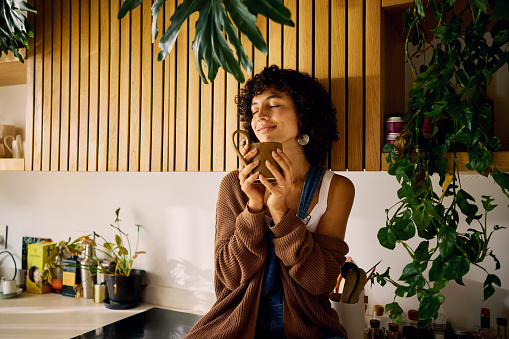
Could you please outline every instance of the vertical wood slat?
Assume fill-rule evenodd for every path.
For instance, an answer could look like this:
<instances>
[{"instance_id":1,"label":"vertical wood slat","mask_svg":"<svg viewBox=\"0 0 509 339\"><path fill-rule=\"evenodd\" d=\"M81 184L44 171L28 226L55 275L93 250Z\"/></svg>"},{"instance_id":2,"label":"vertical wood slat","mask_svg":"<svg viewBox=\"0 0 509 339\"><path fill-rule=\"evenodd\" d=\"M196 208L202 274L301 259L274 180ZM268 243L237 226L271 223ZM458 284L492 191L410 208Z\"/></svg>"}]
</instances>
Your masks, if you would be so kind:
<instances>
[{"instance_id":1,"label":"vertical wood slat","mask_svg":"<svg viewBox=\"0 0 509 339\"><path fill-rule=\"evenodd\" d=\"M213 95L214 99L213 106L213 149L215 150L213 154L213 171L225 171L225 153L217 150L225 150L225 127L226 97L225 93L226 87L226 74L224 70L220 69L213 84ZM229 138L226 138L226 147L229 142Z\"/></svg>"},{"instance_id":2,"label":"vertical wood slat","mask_svg":"<svg viewBox=\"0 0 509 339\"><path fill-rule=\"evenodd\" d=\"M108 138L109 108L110 56L110 46L109 42L110 26L110 7L108 1L101 1L100 4L100 60L99 101L98 154L98 171L108 171L108 147L109 143Z\"/></svg>"},{"instance_id":3,"label":"vertical wood slat","mask_svg":"<svg viewBox=\"0 0 509 339\"><path fill-rule=\"evenodd\" d=\"M346 169L346 114L347 110L346 105L346 57L345 53L346 49L346 0L333 1L331 7L331 23L338 23L331 26L331 85L330 92L332 101L337 111L337 127L339 135L339 140L332 143L330 169L342 171Z\"/></svg>"},{"instance_id":4,"label":"vertical wood slat","mask_svg":"<svg viewBox=\"0 0 509 339\"><path fill-rule=\"evenodd\" d=\"M165 139L163 147L163 171L175 171L175 106L175 100L176 96L175 92L176 88L176 53L172 52L165 60L165 94L164 98L165 126L166 131L165 135ZM170 19L175 10L176 6L175 0L172 0L165 3L165 23L164 27L169 27L171 21Z\"/></svg>"},{"instance_id":5,"label":"vertical wood slat","mask_svg":"<svg viewBox=\"0 0 509 339\"><path fill-rule=\"evenodd\" d=\"M89 117L88 153L87 164L88 171L97 171L98 140L99 112L99 78L100 74L99 61L99 45L100 33L99 35L100 23L99 13L100 0L90 0L90 72Z\"/></svg>"},{"instance_id":6,"label":"vertical wood slat","mask_svg":"<svg viewBox=\"0 0 509 339\"><path fill-rule=\"evenodd\" d=\"M150 2L143 2L142 5L142 84L141 109L140 132L140 171L150 171L150 157L151 137L150 137L152 101L152 56L151 33L149 28L151 25L151 15Z\"/></svg>"},{"instance_id":7,"label":"vertical wood slat","mask_svg":"<svg viewBox=\"0 0 509 339\"><path fill-rule=\"evenodd\" d=\"M44 66L43 95L42 134L42 171L48 171L50 167L51 133L51 127L52 123L51 118L52 90L52 52L53 48L52 33L52 23L53 19L52 6L52 1L44 1L44 45L43 62Z\"/></svg>"},{"instance_id":8,"label":"vertical wood slat","mask_svg":"<svg viewBox=\"0 0 509 339\"><path fill-rule=\"evenodd\" d=\"M156 61L159 48L151 43L150 33L151 15L149 5L142 5L119 22L116 17L121 1L75 0L67 1L36 1L40 21L35 18L35 32L31 89L33 95L27 106L27 141L32 147L26 149L26 169L35 170L106 171L222 171L237 168L237 158L230 145L230 133L239 126L235 101L239 86L234 77L220 70L213 85L202 84L197 73L190 45L194 36L194 25L197 15L183 25L173 51L163 63ZM257 24L268 43L268 57L253 48L245 37L241 35L242 43L254 64L254 74L271 63L287 68L296 68L314 75L329 89L338 113L340 140L333 145L330 167L334 170L378 170L382 137L381 102L386 102L380 86L380 61L383 51L380 45L381 1L353 0L323 0L307 1L285 0L285 5L290 8L296 27L282 27L259 16ZM170 22L170 18L180 0L165 2L159 21L160 35Z\"/></svg>"},{"instance_id":9,"label":"vertical wood slat","mask_svg":"<svg viewBox=\"0 0 509 339\"><path fill-rule=\"evenodd\" d=\"M75 1L71 1L71 15L70 19L71 25L70 54L70 95L69 134L69 141L68 160L67 167L69 171L77 171L78 151L78 129L79 99L80 53L79 54L80 31L80 6L79 1L73 0Z\"/></svg>"},{"instance_id":10,"label":"vertical wood slat","mask_svg":"<svg viewBox=\"0 0 509 339\"><path fill-rule=\"evenodd\" d=\"M187 149L186 145L187 137L187 99L188 93L187 89L188 75L187 69L188 63L188 22L186 21L182 26L179 33L179 37L175 43L177 63L176 68L177 72L176 93L176 141L175 150L176 154L175 159L175 171L186 171L186 159Z\"/></svg>"},{"instance_id":11,"label":"vertical wood slat","mask_svg":"<svg viewBox=\"0 0 509 339\"><path fill-rule=\"evenodd\" d=\"M140 161L140 135L141 113L141 72L142 66L141 62L142 21L142 9L141 6L131 11L131 34L130 38L131 42L130 50L131 52L130 73L130 111L129 134L129 171L139 171Z\"/></svg>"},{"instance_id":12,"label":"vertical wood slat","mask_svg":"<svg viewBox=\"0 0 509 339\"><path fill-rule=\"evenodd\" d=\"M348 142L347 146L348 162L348 170L357 171L363 170L363 155L364 157L363 143L364 139L363 134L363 118L364 114L363 99L363 61L362 57L363 53L363 0L349 0L348 3L348 65L348 83L347 87L348 103Z\"/></svg>"},{"instance_id":13,"label":"vertical wood slat","mask_svg":"<svg viewBox=\"0 0 509 339\"><path fill-rule=\"evenodd\" d=\"M68 170L69 133L70 109L70 45L71 37L70 33L71 23L71 12L70 8L71 6L69 1L62 1L62 27L61 70L61 100L60 123L59 156L59 170L64 171ZM57 156L57 154L53 154L53 156Z\"/></svg>"},{"instance_id":14,"label":"vertical wood slat","mask_svg":"<svg viewBox=\"0 0 509 339\"><path fill-rule=\"evenodd\" d=\"M60 123L61 118L59 112L61 111L60 102L61 98L60 93L61 80L60 82L62 60L61 59L61 0L53 0L53 18L52 37L53 41L52 54L53 59L52 62L52 68L53 72L52 77L52 100L51 131L51 143L50 148L51 152L50 165L50 170L54 171L58 170L59 164L59 159Z\"/></svg>"},{"instance_id":15,"label":"vertical wood slat","mask_svg":"<svg viewBox=\"0 0 509 339\"><path fill-rule=\"evenodd\" d=\"M41 138L43 104L43 81L44 77L43 70L44 27L44 15L43 0L36 0L36 10L39 12L35 19L35 28L37 32L35 39L35 79L34 92L35 90L34 101L33 128L33 158L32 169L35 171L41 171L41 155L42 151Z\"/></svg>"},{"instance_id":16,"label":"vertical wood slat","mask_svg":"<svg viewBox=\"0 0 509 339\"><path fill-rule=\"evenodd\" d=\"M110 0L110 57L109 102L108 125L108 153L107 157L108 163L108 171L118 171L118 135L119 99L119 95L120 59L119 61L120 53L119 54L120 46L120 22L114 18L116 18L119 8L119 0Z\"/></svg>"},{"instance_id":17,"label":"vertical wood slat","mask_svg":"<svg viewBox=\"0 0 509 339\"><path fill-rule=\"evenodd\" d=\"M365 130L365 170L377 171L380 170L380 156L378 155L382 146L381 141L382 126L380 117L381 107L381 85L380 81L381 77L381 17L382 11L381 4L381 0L366 1L366 15L365 19L366 25L366 62L365 66L366 70L366 91L365 95L366 107Z\"/></svg>"},{"instance_id":18,"label":"vertical wood slat","mask_svg":"<svg viewBox=\"0 0 509 339\"><path fill-rule=\"evenodd\" d=\"M153 68L153 79L152 96L153 100L152 105L152 117L151 138L152 138L150 171L162 171L162 158L163 122L163 63L157 60L158 52L158 44L163 32L160 32L156 40L153 44L153 56L152 60ZM157 26L162 27L164 18L161 12L157 19Z\"/></svg>"},{"instance_id":19,"label":"vertical wood slat","mask_svg":"<svg viewBox=\"0 0 509 339\"><path fill-rule=\"evenodd\" d=\"M89 67L90 51L90 32L89 21L90 17L89 8L89 0L80 0L80 70L79 93L79 110L78 115L79 119L78 138L78 171L86 171L88 163L88 134L89 112L89 85L90 71Z\"/></svg>"},{"instance_id":20,"label":"vertical wood slat","mask_svg":"<svg viewBox=\"0 0 509 339\"><path fill-rule=\"evenodd\" d=\"M299 1L299 11L298 42L298 70L302 72L306 72L313 75L313 5L313 1Z\"/></svg>"},{"instance_id":21,"label":"vertical wood slat","mask_svg":"<svg viewBox=\"0 0 509 339\"><path fill-rule=\"evenodd\" d=\"M35 30L33 39L29 39L29 47L27 51L27 56L26 60L27 64L27 87L26 110L26 119L25 142L24 154L25 160L25 171L30 171L34 168L32 167L33 153L33 129L35 106L35 54L36 42L38 38L38 34ZM34 14L30 12L27 13L29 22L33 23L33 26L36 27L36 19ZM34 8L35 4L34 1L30 0L28 1Z\"/></svg>"},{"instance_id":22,"label":"vertical wood slat","mask_svg":"<svg viewBox=\"0 0 509 339\"><path fill-rule=\"evenodd\" d=\"M198 13L196 12L189 17L188 22L188 73L187 118L187 162L186 171L198 171L199 167L199 127L200 95L200 78L196 68L191 45L192 40L195 35L195 25L198 18Z\"/></svg>"},{"instance_id":23,"label":"vertical wood slat","mask_svg":"<svg viewBox=\"0 0 509 339\"><path fill-rule=\"evenodd\" d=\"M297 28L296 28L298 24L297 19L297 0L285 0L284 5L289 9L292 14L292 20L296 25L295 27L283 26L283 41L284 45L283 50L283 68L297 69Z\"/></svg>"},{"instance_id":24,"label":"vertical wood slat","mask_svg":"<svg viewBox=\"0 0 509 339\"><path fill-rule=\"evenodd\" d=\"M130 111L130 99L131 95L130 80L131 50L131 22L130 24L131 13L128 13L120 22L120 83L119 94L118 137L118 171L128 171L129 151L129 135L130 131L129 127Z\"/></svg>"}]
</instances>

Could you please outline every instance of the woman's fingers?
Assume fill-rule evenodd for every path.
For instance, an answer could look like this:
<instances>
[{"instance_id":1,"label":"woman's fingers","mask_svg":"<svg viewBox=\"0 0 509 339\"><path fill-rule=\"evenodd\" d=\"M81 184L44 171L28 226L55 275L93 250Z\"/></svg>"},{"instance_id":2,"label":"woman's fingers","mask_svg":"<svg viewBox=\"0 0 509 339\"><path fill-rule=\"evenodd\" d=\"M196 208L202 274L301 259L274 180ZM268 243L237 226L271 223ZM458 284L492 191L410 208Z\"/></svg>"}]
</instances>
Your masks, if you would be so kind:
<instances>
[{"instance_id":1,"label":"woman's fingers","mask_svg":"<svg viewBox=\"0 0 509 339\"><path fill-rule=\"evenodd\" d=\"M241 153L245 161L249 164L249 163L257 153L257 149L255 148L249 150L249 144L247 144L241 149ZM240 161L240 165L239 170L242 171L245 166L244 165L242 161Z\"/></svg>"}]
</instances>

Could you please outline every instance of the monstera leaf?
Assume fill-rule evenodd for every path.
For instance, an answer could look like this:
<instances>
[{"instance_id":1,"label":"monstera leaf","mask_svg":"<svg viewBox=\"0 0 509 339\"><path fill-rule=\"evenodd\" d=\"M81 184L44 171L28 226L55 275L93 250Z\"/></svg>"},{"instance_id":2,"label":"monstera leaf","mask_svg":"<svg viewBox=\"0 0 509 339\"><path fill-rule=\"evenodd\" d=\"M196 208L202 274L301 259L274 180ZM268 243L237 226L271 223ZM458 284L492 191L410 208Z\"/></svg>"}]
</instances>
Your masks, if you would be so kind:
<instances>
[{"instance_id":1,"label":"monstera leaf","mask_svg":"<svg viewBox=\"0 0 509 339\"><path fill-rule=\"evenodd\" d=\"M4 52L6 54L11 50L17 58L22 62L24 62L23 57L19 53L19 49L28 47L28 38L34 36L33 30L27 18L21 11L36 13L36 11L28 4L24 1L18 0L0 0L0 58Z\"/></svg>"},{"instance_id":2,"label":"monstera leaf","mask_svg":"<svg viewBox=\"0 0 509 339\"><path fill-rule=\"evenodd\" d=\"M261 53L267 54L267 47L264 39L256 25L256 20L258 13L280 24L294 26L290 12L283 4L281 0L185 0L177 8L171 18L171 25L163 34L159 42L160 52L157 60L162 61L171 52L183 23L195 12L199 12L199 17L196 23L195 38L192 44L197 69L203 82L213 81L220 67L234 76L237 81L243 83L245 79L241 68L250 73L252 69L252 63L247 56L240 40L239 33L244 34ZM156 22L164 0L155 0L152 4L152 42L158 37L159 32ZM140 5L143 0L124 0L117 17L121 20L127 13ZM204 72L203 65L207 68L207 76ZM230 46L234 48L234 52Z\"/></svg>"}]
</instances>

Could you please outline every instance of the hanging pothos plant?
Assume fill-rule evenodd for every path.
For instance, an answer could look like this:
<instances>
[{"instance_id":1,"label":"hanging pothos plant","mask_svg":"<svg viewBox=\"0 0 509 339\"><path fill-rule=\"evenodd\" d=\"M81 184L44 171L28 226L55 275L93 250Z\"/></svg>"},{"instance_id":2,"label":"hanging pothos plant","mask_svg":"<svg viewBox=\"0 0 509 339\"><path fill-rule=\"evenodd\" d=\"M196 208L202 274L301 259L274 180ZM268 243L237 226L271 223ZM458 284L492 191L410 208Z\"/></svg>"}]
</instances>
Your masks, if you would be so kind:
<instances>
[{"instance_id":1,"label":"hanging pothos plant","mask_svg":"<svg viewBox=\"0 0 509 339\"><path fill-rule=\"evenodd\" d=\"M397 280L392 278L388 272L372 275L372 283L376 281L383 286L388 282L396 286L394 302L386 305L386 312L393 311L391 316L400 322L402 310L395 297L418 297L419 326L427 326L436 317L445 298L441 291L451 280L463 286L462 279L472 266L487 272L484 284L484 300L494 293L494 285L501 286L499 278L481 265L488 256L496 263L495 271L500 268L500 263L489 246L492 233L506 227L488 224L487 213L497 207L490 196L481 196L483 211L479 211L473 196L462 187L457 161L457 151L462 150L468 152L468 168L493 179L509 198L509 175L498 170L492 153L500 147L500 139L493 135L493 115L485 100L486 88L496 71L509 64L509 3L505 0L470 0L460 7L454 0L415 0L405 13L406 58L411 67L415 79L409 98L405 129L394 145L386 144L382 150L388 154L389 174L395 176L401 186L397 193L400 201L386 211L387 216L386 225L378 231L378 240L382 246L392 250L399 244L407 251L410 260ZM432 21L426 14L431 12L438 25L429 33L423 27L424 21ZM418 70L414 65L415 57L430 58ZM432 181L433 174L439 177L440 193L435 192ZM417 235L422 241L413 249L408 242ZM452 171L447 170L446 153L452 154ZM492 43L488 43L485 37L490 23ZM416 53L410 54L409 42L415 47ZM467 24L464 20L467 15L473 19ZM464 221L468 226L459 227Z\"/></svg>"},{"instance_id":2,"label":"hanging pothos plant","mask_svg":"<svg viewBox=\"0 0 509 339\"><path fill-rule=\"evenodd\" d=\"M0 58L4 52L6 54L10 51L22 62L24 62L23 58L19 51L20 48L28 48L28 38L34 36L32 27L25 15L20 11L26 11L36 13L32 6L21 0L0 0Z\"/></svg>"},{"instance_id":3,"label":"hanging pothos plant","mask_svg":"<svg viewBox=\"0 0 509 339\"><path fill-rule=\"evenodd\" d=\"M239 31L247 37L258 50L267 55L267 47L264 39L256 25L256 16L260 14L280 24L294 26L290 12L283 4L281 0L184 0L177 8L171 18L171 24L162 36L159 42L160 52L157 60L162 61L171 51L176 40L182 24L195 12L199 12L199 17L196 23L196 34L192 47L195 57L196 66L203 82L207 84L207 79L212 82L215 78L220 67L234 76L237 81L243 83L245 79L241 66L250 74L252 67L252 63L249 59L240 41ZM152 6L152 41L154 42L158 34L157 19L163 3L167 0L154 0ZM119 20L123 18L127 13L140 5L143 0L124 0L118 15ZM207 70L207 77L203 71L202 60ZM235 48L236 58L228 43Z\"/></svg>"}]
</instances>

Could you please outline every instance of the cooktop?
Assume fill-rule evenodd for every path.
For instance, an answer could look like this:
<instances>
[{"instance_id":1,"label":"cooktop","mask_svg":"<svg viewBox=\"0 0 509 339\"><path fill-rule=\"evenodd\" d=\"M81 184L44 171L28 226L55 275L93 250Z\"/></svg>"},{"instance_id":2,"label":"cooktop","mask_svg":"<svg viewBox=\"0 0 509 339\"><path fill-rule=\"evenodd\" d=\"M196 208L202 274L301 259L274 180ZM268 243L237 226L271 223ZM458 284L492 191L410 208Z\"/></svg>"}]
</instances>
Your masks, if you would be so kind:
<instances>
[{"instance_id":1,"label":"cooktop","mask_svg":"<svg viewBox=\"0 0 509 339\"><path fill-rule=\"evenodd\" d=\"M202 316L193 314L157 308L153 308L148 310L131 316L78 336L74 339L103 338L148 338L146 339L156 338L179 339L184 337Z\"/></svg>"}]
</instances>

